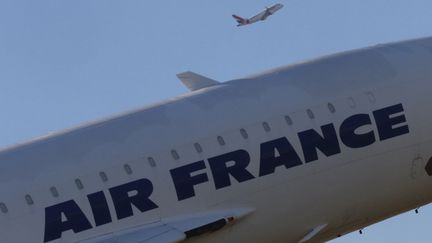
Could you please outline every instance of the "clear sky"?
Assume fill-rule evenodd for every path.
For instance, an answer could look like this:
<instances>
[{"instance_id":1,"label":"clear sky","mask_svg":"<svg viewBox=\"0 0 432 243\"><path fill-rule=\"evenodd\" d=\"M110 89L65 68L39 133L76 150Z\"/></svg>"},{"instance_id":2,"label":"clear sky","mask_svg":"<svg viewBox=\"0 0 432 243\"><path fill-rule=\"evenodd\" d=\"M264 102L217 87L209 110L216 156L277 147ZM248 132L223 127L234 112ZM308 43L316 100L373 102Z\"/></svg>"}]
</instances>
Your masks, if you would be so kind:
<instances>
[{"instance_id":1,"label":"clear sky","mask_svg":"<svg viewBox=\"0 0 432 243\"><path fill-rule=\"evenodd\" d=\"M65 1L53 0L1 0L0 5L0 146L6 146L54 131L70 127L181 94L188 91L175 77L176 73L191 70L221 81L237 78L278 66L296 62L331 53L387 42L419 37L432 36L432 0L334 0L318 1L304 0L280 1L286 7L266 21L250 26L238 28L231 14L249 17L274 2L266 0L235 1L229 0L210 1L194 0L139 1L83 0ZM411 212L365 229L363 236L355 233L341 238L333 242L430 242L429 231L432 224L432 207L423 207L418 216Z\"/></svg>"}]
</instances>

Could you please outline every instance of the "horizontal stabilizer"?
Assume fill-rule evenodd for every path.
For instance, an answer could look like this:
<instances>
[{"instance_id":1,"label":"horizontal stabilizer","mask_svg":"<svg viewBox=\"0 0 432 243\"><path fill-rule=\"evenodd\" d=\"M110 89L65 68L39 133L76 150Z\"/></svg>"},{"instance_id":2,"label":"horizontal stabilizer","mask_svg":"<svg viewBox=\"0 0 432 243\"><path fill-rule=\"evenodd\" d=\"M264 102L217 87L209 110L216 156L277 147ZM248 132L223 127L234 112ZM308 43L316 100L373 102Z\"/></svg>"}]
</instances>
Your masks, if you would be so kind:
<instances>
[{"instance_id":1,"label":"horizontal stabilizer","mask_svg":"<svg viewBox=\"0 0 432 243\"><path fill-rule=\"evenodd\" d=\"M220 84L219 82L203 76L195 73L193 72L188 71L186 72L180 73L176 75L187 88L191 91L193 91L212 86Z\"/></svg>"}]
</instances>

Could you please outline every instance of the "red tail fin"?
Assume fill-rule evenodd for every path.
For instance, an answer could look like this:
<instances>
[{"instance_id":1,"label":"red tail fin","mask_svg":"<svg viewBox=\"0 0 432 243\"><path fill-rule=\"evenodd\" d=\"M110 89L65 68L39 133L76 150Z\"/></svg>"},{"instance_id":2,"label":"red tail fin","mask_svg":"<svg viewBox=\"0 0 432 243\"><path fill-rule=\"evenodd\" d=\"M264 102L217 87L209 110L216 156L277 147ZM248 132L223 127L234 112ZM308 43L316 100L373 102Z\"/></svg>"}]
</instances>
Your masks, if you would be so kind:
<instances>
[{"instance_id":1,"label":"red tail fin","mask_svg":"<svg viewBox=\"0 0 432 243\"><path fill-rule=\"evenodd\" d=\"M236 15L232 15L233 18L240 24L246 24L247 22L247 20L241 17Z\"/></svg>"}]
</instances>

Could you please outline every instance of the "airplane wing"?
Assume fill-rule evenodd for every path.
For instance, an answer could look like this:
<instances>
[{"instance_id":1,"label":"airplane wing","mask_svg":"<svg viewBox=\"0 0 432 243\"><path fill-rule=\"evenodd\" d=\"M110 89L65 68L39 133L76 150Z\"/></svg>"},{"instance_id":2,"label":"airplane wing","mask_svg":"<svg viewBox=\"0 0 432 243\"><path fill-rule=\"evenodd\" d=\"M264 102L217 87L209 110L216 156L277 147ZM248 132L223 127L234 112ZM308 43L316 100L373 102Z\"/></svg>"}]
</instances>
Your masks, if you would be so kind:
<instances>
[{"instance_id":1,"label":"airplane wing","mask_svg":"<svg viewBox=\"0 0 432 243\"><path fill-rule=\"evenodd\" d=\"M113 242L122 243L147 243L170 242L180 242L189 238L216 231L230 224L232 224L239 219L244 217L253 212L253 209L243 208L224 211L204 213L191 216L179 217L163 220L136 228L113 232L109 234L79 242L80 243L109 243Z\"/></svg>"},{"instance_id":2,"label":"airplane wing","mask_svg":"<svg viewBox=\"0 0 432 243\"><path fill-rule=\"evenodd\" d=\"M102 236L103 237L94 238L79 242L82 243L108 243L112 242L125 243L140 243L147 242L145 243L162 242L179 242L186 239L186 235L184 233L177 230L168 225L161 223L157 223L153 224L147 225L146 226L132 230L116 232Z\"/></svg>"},{"instance_id":3,"label":"airplane wing","mask_svg":"<svg viewBox=\"0 0 432 243\"><path fill-rule=\"evenodd\" d=\"M253 23L261 20L265 20L268 16L268 15L267 11L269 10L265 10L261 12L254 16L250 18L250 22Z\"/></svg>"},{"instance_id":4,"label":"airplane wing","mask_svg":"<svg viewBox=\"0 0 432 243\"><path fill-rule=\"evenodd\" d=\"M273 14L282 8L284 6L281 4L275 4L274 6L268 7L263 11L254 16L255 17L250 18L251 22L255 22L264 20L269 16Z\"/></svg>"},{"instance_id":5,"label":"airplane wing","mask_svg":"<svg viewBox=\"0 0 432 243\"><path fill-rule=\"evenodd\" d=\"M282 8L283 8L283 5L281 4L276 4L267 9L268 10L270 15L273 14Z\"/></svg>"}]
</instances>

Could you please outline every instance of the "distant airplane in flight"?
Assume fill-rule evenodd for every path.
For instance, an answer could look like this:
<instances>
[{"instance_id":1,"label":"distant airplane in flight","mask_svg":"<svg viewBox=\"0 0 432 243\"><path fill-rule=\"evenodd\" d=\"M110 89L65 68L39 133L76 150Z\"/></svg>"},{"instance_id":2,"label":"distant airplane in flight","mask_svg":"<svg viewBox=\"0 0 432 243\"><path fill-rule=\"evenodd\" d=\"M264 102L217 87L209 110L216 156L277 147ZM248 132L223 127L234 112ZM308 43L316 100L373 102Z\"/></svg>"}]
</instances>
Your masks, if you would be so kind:
<instances>
[{"instance_id":1,"label":"distant airplane in flight","mask_svg":"<svg viewBox=\"0 0 432 243\"><path fill-rule=\"evenodd\" d=\"M256 22L265 20L269 16L273 14L279 10L283 7L283 5L279 3L278 3L268 7L266 7L266 9L251 18L243 18L236 15L232 15L234 19L238 22L238 25L237 26L249 25L250 24L256 23Z\"/></svg>"}]
</instances>

